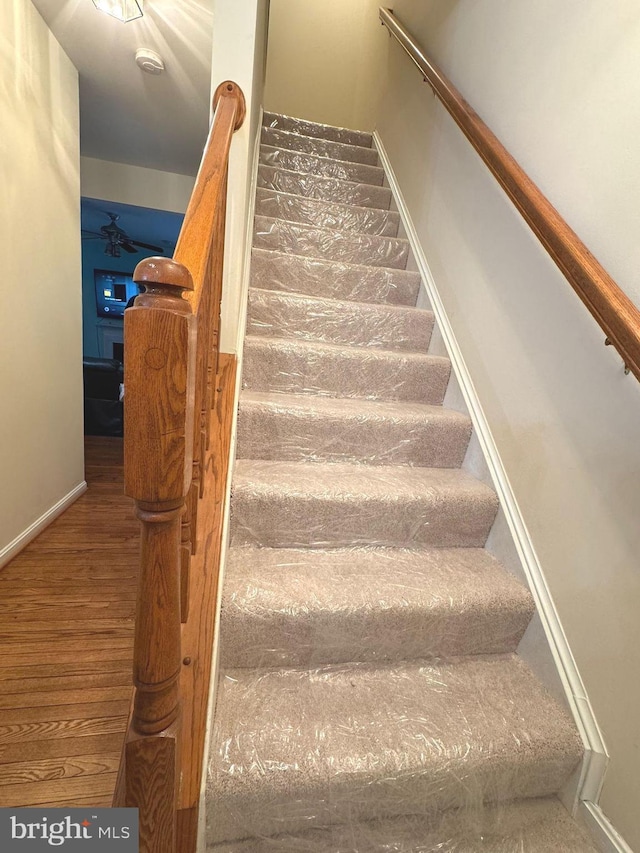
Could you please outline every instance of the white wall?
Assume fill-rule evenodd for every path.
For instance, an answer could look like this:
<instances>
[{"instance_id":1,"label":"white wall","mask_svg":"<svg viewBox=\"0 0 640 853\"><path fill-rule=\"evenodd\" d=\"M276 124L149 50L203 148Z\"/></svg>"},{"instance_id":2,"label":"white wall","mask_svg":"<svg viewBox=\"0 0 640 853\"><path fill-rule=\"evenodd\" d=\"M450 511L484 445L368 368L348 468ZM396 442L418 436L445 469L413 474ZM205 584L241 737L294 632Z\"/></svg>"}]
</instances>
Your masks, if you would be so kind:
<instances>
[{"instance_id":1,"label":"white wall","mask_svg":"<svg viewBox=\"0 0 640 853\"><path fill-rule=\"evenodd\" d=\"M247 115L242 127L234 134L230 156L225 251L220 347L223 352L236 353L241 347L247 296L246 292L248 255L246 251L250 214L253 208L252 168L258 136L263 94L269 0L246 0L241 5L235 0L213 0L213 36L212 91L224 80L232 80L240 86L246 99Z\"/></svg>"},{"instance_id":2,"label":"white wall","mask_svg":"<svg viewBox=\"0 0 640 853\"><path fill-rule=\"evenodd\" d=\"M605 347L602 333L408 59L394 43L389 45L389 88L380 108L378 125L512 485L539 556L612 758L600 804L632 847L640 849L640 526L640 385L625 375L616 353ZM444 4L435 0L396 0L394 11L454 82L627 293L640 302L640 242L638 238L640 162L637 156L640 114L634 107L640 94L640 20L634 0L619 0L605 5L595 0L537 0L460 0Z\"/></svg>"},{"instance_id":3,"label":"white wall","mask_svg":"<svg viewBox=\"0 0 640 853\"><path fill-rule=\"evenodd\" d=\"M195 182L194 177L92 158L81 157L81 190L84 197L99 199L167 211L185 213Z\"/></svg>"},{"instance_id":4,"label":"white wall","mask_svg":"<svg viewBox=\"0 0 640 853\"><path fill-rule=\"evenodd\" d=\"M0 368L0 555L35 522L83 481L83 415L82 386L78 81L76 71L30 2L16 0L0 4L0 112L3 118L0 146L0 233L2 237L2 308L0 312L0 338L2 349Z\"/></svg>"},{"instance_id":5,"label":"white wall","mask_svg":"<svg viewBox=\"0 0 640 853\"><path fill-rule=\"evenodd\" d=\"M374 127L379 97L384 88L386 68L385 53L388 37L381 27L378 17L379 0L271 0L265 109L334 125L370 131Z\"/></svg>"}]
</instances>

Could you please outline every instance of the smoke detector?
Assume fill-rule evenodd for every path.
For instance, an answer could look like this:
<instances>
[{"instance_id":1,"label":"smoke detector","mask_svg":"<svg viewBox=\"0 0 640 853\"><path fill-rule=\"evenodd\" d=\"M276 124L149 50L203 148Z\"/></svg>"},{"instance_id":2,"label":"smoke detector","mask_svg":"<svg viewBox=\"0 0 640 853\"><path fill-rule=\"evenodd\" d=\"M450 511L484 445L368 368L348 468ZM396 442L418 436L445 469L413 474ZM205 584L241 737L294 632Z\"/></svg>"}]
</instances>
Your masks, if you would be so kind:
<instances>
[{"instance_id":1,"label":"smoke detector","mask_svg":"<svg viewBox=\"0 0 640 853\"><path fill-rule=\"evenodd\" d=\"M162 57L156 52L152 50L144 48L140 48L136 51L135 58L136 63L144 72L154 75L160 75L164 70L165 66Z\"/></svg>"}]
</instances>

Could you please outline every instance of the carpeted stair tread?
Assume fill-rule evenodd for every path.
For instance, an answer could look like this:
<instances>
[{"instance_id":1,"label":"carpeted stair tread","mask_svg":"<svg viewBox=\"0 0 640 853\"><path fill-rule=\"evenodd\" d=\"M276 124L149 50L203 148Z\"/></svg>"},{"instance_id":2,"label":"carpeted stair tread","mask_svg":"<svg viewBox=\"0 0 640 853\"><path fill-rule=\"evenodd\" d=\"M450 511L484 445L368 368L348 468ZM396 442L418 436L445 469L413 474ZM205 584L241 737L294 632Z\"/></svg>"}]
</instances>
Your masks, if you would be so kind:
<instances>
[{"instance_id":1,"label":"carpeted stair tread","mask_svg":"<svg viewBox=\"0 0 640 853\"><path fill-rule=\"evenodd\" d=\"M263 127L272 127L307 136L315 137L358 146L371 147L373 142L372 134L367 132L332 126L314 122L268 111L263 113Z\"/></svg>"},{"instance_id":2,"label":"carpeted stair tread","mask_svg":"<svg viewBox=\"0 0 640 853\"><path fill-rule=\"evenodd\" d=\"M436 811L463 806L478 807L480 803L553 795L561 788L577 765L584 750L571 718L549 695L519 658L512 655L468 658L442 664L422 663L339 665L315 669L229 670L221 681L212 748L217 757L209 777L209 796L217 805L214 841L296 832L341 823Z\"/></svg>"},{"instance_id":3,"label":"carpeted stair tread","mask_svg":"<svg viewBox=\"0 0 640 853\"><path fill-rule=\"evenodd\" d=\"M241 841L230 844L210 845L208 849L217 853L300 853L597 853L597 849L588 838L584 830L572 818L556 797L502 803L469 813L462 809L449 810L433 819L420 814L338 825L295 835Z\"/></svg>"},{"instance_id":4,"label":"carpeted stair tread","mask_svg":"<svg viewBox=\"0 0 640 853\"><path fill-rule=\"evenodd\" d=\"M403 466L376 466L342 463L306 463L240 459L235 464L232 488L232 544L261 544L268 547L347 547L361 545L374 545L394 547L480 547L484 545L497 511L497 499L494 491L462 470Z\"/></svg>"},{"instance_id":5,"label":"carpeted stair tread","mask_svg":"<svg viewBox=\"0 0 640 853\"><path fill-rule=\"evenodd\" d=\"M262 144L259 153L259 163L297 172L350 181L377 186L383 186L384 172L381 167L332 159L332 158L281 149Z\"/></svg>"},{"instance_id":6,"label":"carpeted stair tread","mask_svg":"<svg viewBox=\"0 0 640 853\"><path fill-rule=\"evenodd\" d=\"M293 254L263 250L254 248L252 253L251 282L254 287L376 304L415 305L420 284L420 276L417 272L307 258Z\"/></svg>"},{"instance_id":7,"label":"carpeted stair tread","mask_svg":"<svg viewBox=\"0 0 640 853\"><path fill-rule=\"evenodd\" d=\"M279 128L263 127L261 133L261 142L268 146L331 158L344 161L362 163L369 165L377 166L379 162L378 153L374 148L339 142L301 134Z\"/></svg>"},{"instance_id":8,"label":"carpeted stair tread","mask_svg":"<svg viewBox=\"0 0 640 853\"><path fill-rule=\"evenodd\" d=\"M380 236L397 237L400 216L397 212L350 204L331 203L290 193L284 193L262 188L257 188L255 214L318 227L326 227L339 230L348 230Z\"/></svg>"},{"instance_id":9,"label":"carpeted stair tread","mask_svg":"<svg viewBox=\"0 0 640 853\"><path fill-rule=\"evenodd\" d=\"M376 465L407 465L453 468L459 467L463 460L471 433L471 422L467 416L443 407L401 402L388 402L272 392L242 391L240 397L237 434L237 457L246 458L297 461L358 462Z\"/></svg>"},{"instance_id":10,"label":"carpeted stair tread","mask_svg":"<svg viewBox=\"0 0 640 853\"><path fill-rule=\"evenodd\" d=\"M450 361L443 357L417 353L396 352L368 347L347 347L339 345L251 335L245 337L243 373L243 389L318 394L336 397L354 397L367 399L400 400L438 405L442 403L450 373Z\"/></svg>"},{"instance_id":11,"label":"carpeted stair tread","mask_svg":"<svg viewBox=\"0 0 640 853\"><path fill-rule=\"evenodd\" d=\"M253 244L254 248L284 252L321 259L400 269L406 268L409 251L409 244L407 239L378 236L307 225L258 215L254 220L254 237Z\"/></svg>"},{"instance_id":12,"label":"carpeted stair tread","mask_svg":"<svg viewBox=\"0 0 640 853\"><path fill-rule=\"evenodd\" d=\"M293 294L250 287L247 327L248 334L324 342L349 346L365 346L383 349L426 353L434 323L434 315L430 311L402 306L379 305L368 303L313 297L303 294Z\"/></svg>"},{"instance_id":13,"label":"carpeted stair tread","mask_svg":"<svg viewBox=\"0 0 640 853\"><path fill-rule=\"evenodd\" d=\"M258 187L294 194L335 203L351 204L388 210L391 202L391 190L387 187L336 178L326 177L268 165L260 164L258 170Z\"/></svg>"},{"instance_id":14,"label":"carpeted stair tread","mask_svg":"<svg viewBox=\"0 0 640 853\"><path fill-rule=\"evenodd\" d=\"M222 667L314 666L337 663L391 661L514 652L535 610L530 592L483 549L405 549L359 548L328 550L277 549L248 547L230 548L222 604Z\"/></svg>"}]
</instances>

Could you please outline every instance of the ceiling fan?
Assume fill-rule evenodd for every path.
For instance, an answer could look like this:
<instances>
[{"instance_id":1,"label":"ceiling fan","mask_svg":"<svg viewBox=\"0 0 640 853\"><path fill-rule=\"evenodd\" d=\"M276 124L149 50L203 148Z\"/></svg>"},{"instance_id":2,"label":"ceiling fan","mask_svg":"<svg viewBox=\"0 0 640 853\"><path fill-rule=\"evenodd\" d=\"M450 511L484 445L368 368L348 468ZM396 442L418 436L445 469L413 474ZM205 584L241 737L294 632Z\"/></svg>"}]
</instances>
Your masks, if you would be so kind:
<instances>
[{"instance_id":1,"label":"ceiling fan","mask_svg":"<svg viewBox=\"0 0 640 853\"><path fill-rule=\"evenodd\" d=\"M154 245L135 240L129 237L125 231L116 224L120 217L118 214L106 212L111 220L109 224L101 226L99 232L95 232L84 229L82 229L82 239L102 239L106 241L105 254L116 258L121 256L121 249L128 253L138 253L138 247L157 252L160 254L164 253L164 249Z\"/></svg>"}]
</instances>

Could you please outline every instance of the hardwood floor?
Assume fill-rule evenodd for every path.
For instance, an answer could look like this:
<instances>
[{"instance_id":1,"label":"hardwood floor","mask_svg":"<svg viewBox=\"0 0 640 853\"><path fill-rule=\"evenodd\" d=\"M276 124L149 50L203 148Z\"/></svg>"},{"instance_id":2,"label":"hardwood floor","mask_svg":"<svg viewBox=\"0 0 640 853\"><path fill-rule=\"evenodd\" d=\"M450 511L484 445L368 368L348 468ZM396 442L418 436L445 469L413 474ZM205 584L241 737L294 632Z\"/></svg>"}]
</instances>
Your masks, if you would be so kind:
<instances>
[{"instance_id":1,"label":"hardwood floor","mask_svg":"<svg viewBox=\"0 0 640 853\"><path fill-rule=\"evenodd\" d=\"M122 494L122 438L86 437L86 493L0 572L0 806L110 806L130 704L134 617L139 540L132 502Z\"/></svg>"}]
</instances>

